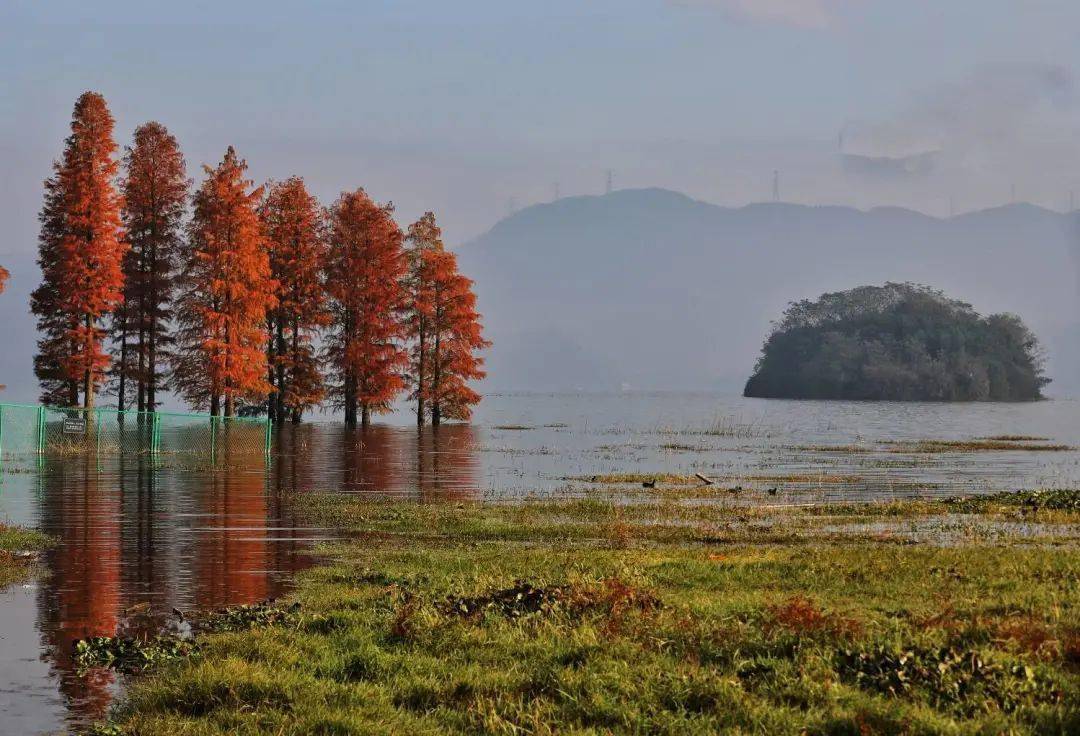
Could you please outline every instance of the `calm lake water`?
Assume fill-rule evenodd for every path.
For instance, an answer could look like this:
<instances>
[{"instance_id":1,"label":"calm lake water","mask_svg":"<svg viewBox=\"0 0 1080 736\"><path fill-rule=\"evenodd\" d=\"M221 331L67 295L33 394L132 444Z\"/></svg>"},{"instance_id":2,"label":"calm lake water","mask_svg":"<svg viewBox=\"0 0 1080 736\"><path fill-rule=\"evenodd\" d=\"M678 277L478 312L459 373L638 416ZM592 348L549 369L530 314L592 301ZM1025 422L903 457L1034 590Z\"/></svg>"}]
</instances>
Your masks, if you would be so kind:
<instances>
[{"instance_id":1,"label":"calm lake water","mask_svg":"<svg viewBox=\"0 0 1080 736\"><path fill-rule=\"evenodd\" d=\"M161 626L172 607L187 610L258 601L285 593L295 572L313 564L312 549L318 540L335 538L335 531L305 525L298 509L305 492L327 490L411 499L519 499L605 494L632 501L643 493L639 483L618 486L590 481L613 473L705 475L714 480L722 503L806 503L873 498L948 495L1034 487L1080 486L1080 451L919 452L907 444L919 440L960 440L1001 435L1026 435L1080 447L1079 401L1056 400L1027 404L905 404L765 401L703 393L628 393L565 395L499 395L486 398L473 424L417 432L405 411L366 432L347 433L331 422L280 431L273 457L234 458L221 467L167 458L156 464L144 458L5 458L0 479L0 520L37 527L61 540L42 560L46 574L33 583L0 591L0 733L58 733L101 717L120 686L108 672L76 673L72 659L73 642L82 637Z\"/></svg>"}]
</instances>

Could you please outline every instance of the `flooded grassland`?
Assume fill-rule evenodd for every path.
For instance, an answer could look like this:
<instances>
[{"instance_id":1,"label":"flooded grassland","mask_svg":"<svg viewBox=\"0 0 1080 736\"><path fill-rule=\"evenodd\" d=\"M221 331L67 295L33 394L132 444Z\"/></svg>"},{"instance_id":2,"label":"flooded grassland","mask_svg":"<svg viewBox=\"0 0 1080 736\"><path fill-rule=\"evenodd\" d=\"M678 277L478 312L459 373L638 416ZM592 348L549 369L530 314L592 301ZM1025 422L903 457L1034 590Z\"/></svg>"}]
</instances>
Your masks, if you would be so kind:
<instances>
[{"instance_id":1,"label":"flooded grassland","mask_svg":"<svg viewBox=\"0 0 1080 736\"><path fill-rule=\"evenodd\" d=\"M865 503L828 507L750 509L673 497L629 505L589 499L508 504L472 502L413 504L321 495L309 510L318 522L346 529L348 538L324 547L328 564L302 574L297 588L271 618L205 630L181 656L169 658L136 685L102 732L139 734L464 733L1002 733L1074 733L1080 726L1080 494L1065 491L956 501Z\"/></svg>"},{"instance_id":2,"label":"flooded grassland","mask_svg":"<svg viewBox=\"0 0 1080 736\"><path fill-rule=\"evenodd\" d=\"M335 647L378 643L370 674L334 675L314 692L371 696L372 721L342 721L341 731L364 730L378 721L451 730L478 722L500 731L499 717L523 730L554 723L558 731L664 729L673 709L694 710L677 688L698 688L701 671L647 685L639 713L619 722L614 702L633 693L618 681L593 692L560 676L553 686L588 700L590 714L571 715L566 702L532 714L507 710L505 697L533 698L539 683L499 693L494 685L458 678L460 712L429 718L448 674L409 659L429 644L433 653L450 643L404 637L414 604L419 622L453 626L466 640L492 637L493 656L549 619L493 619L527 629L491 631L446 613L435 601L454 595L470 607L524 595L564 610L563 594L592 600L543 640L556 649L522 661L554 668L554 652L571 640L605 649L604 606L633 618L638 604L598 602L616 579L659 600L657 637L663 639L673 611L684 610L699 630L740 624L753 640L712 663L707 652L694 653L720 685L733 677L748 694L784 686L730 723L794 724L794 713L773 706L814 683L790 680L791 671L828 678L825 660L773 660L771 612L801 592L822 616L847 609L840 578L818 589L806 582L816 570L860 580L880 574L882 554L910 566L884 599L867 592L852 618L866 618L867 645L936 646L945 634L911 632L892 619L910 582L910 605L925 607L943 586L917 579L916 568L958 570L978 582L960 590L967 614L1035 620L1053 643L1055 689L1068 675L1077 532L1075 512L1060 500L1080 484L1080 431L1075 402L964 406L755 401L704 394L498 395L486 398L474 425L448 425L435 432L385 424L352 434L329 422L278 431L271 457L5 457L0 475L0 523L46 533L54 543L38 555L37 575L0 590L0 723L14 733L55 733L100 723L129 682L165 668L150 687L195 686L190 667L206 667L208 690L157 708L137 693L117 723L143 733L183 723L195 733L227 727L261 733L260 712L288 734L321 725L296 715L315 704L292 691L227 701L234 688L220 676L219 637L240 644L250 634L287 660L298 651L322 674ZM733 550L807 568L782 586L769 565L746 567L737 578L745 591L655 576L655 569L696 570ZM815 725L858 714L865 694L834 669L846 711L829 700L813 700ZM286 622L339 613L355 603L358 619L339 630L287 632ZM784 675L744 682L738 667L764 657ZM265 616L240 609L273 598L301 603L300 609ZM644 656L619 639L622 654L596 663L614 673ZM938 707L901 692L869 708L920 708ZM964 570L978 558L1004 564L998 582ZM498 663L481 657L471 664L446 653L467 675ZM1026 499L993 495L1023 489L1057 492ZM1043 582L1033 581L1022 566L1032 560L1043 567ZM198 634L194 649L167 638L183 632ZM398 580L410 569L421 578L405 594ZM990 709L1011 723L1016 707L999 704ZM302 645L280 638L303 633L322 636ZM353 581L356 566L372 568L371 582ZM137 664L138 675L110 665L109 658ZM392 625L404 606L403 625L387 634L385 614ZM1074 702L1062 688L1055 715ZM1002 662L1028 656L1007 645ZM816 643L822 658L840 644ZM390 671L419 678L383 681ZM217 614L235 623L221 634ZM970 602L984 583L982 603Z\"/></svg>"}]
</instances>

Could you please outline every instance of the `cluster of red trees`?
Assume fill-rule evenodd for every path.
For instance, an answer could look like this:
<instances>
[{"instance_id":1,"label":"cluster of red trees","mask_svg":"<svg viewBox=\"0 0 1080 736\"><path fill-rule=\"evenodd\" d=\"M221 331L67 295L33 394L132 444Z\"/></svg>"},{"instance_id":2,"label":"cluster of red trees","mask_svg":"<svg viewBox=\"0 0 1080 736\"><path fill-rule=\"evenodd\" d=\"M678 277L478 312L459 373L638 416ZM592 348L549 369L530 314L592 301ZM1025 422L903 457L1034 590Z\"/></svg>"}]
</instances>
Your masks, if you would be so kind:
<instances>
[{"instance_id":1,"label":"cluster of red trees","mask_svg":"<svg viewBox=\"0 0 1080 736\"><path fill-rule=\"evenodd\" d=\"M217 167L204 167L205 178L192 195L178 141L158 122L142 124L118 161L112 118L102 95L88 91L77 100L63 154L46 184L38 247L43 283L33 292L31 305L42 334L34 364L44 403L90 407L106 385L117 394L118 407L152 412L159 404L159 390L172 390L194 407L224 417L264 403L273 419L298 422L305 411L327 402L344 411L347 424L367 423L407 390L417 406L418 423L467 418L480 397L468 384L484 375L478 351L485 346L471 281L458 272L455 255L444 248L434 215L428 212L404 234L393 219L393 205L377 203L362 189L344 193L325 210L298 177L257 187L245 177L247 165L230 147ZM0 290L7 274L0 269Z\"/></svg>"}]
</instances>

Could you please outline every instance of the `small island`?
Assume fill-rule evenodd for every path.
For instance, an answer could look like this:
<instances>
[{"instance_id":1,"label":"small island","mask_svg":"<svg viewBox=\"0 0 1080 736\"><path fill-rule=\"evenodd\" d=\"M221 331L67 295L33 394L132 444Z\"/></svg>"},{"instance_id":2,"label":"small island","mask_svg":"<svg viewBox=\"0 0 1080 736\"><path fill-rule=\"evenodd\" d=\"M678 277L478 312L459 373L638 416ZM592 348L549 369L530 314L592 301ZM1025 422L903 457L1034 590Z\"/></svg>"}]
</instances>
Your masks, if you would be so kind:
<instances>
[{"instance_id":1,"label":"small island","mask_svg":"<svg viewBox=\"0 0 1080 736\"><path fill-rule=\"evenodd\" d=\"M823 294L819 299L791 303L766 340L756 367L743 392L746 397L773 398L920 401L1023 401L1040 399L1048 379L1043 374L1042 352L1037 338L1015 314L995 314L983 318L969 304L946 297L941 291L911 283L887 283L883 286L864 286L841 292Z\"/></svg>"}]
</instances>

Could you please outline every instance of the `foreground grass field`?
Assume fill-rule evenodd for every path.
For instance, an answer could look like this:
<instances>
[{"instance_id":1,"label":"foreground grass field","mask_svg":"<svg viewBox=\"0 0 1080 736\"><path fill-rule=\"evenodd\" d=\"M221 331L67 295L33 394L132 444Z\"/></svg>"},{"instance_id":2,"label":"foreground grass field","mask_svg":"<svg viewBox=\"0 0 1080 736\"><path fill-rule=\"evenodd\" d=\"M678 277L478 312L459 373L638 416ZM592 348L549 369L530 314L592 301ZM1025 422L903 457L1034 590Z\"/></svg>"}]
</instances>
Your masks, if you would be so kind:
<instances>
[{"instance_id":1,"label":"foreground grass field","mask_svg":"<svg viewBox=\"0 0 1080 736\"><path fill-rule=\"evenodd\" d=\"M164 734L271 734L470 733L549 734L668 733L855 734L1080 733L1080 551L1072 534L1080 517L1076 494L1060 492L957 503L940 502L775 510L699 506L671 500L628 507L588 501L521 505L373 503L338 497L321 498L312 515L350 530L353 538L327 550L329 563L303 576L292 602L220 616L196 644L137 683L101 733ZM945 546L916 540L934 530L953 530Z\"/></svg>"},{"instance_id":2,"label":"foreground grass field","mask_svg":"<svg viewBox=\"0 0 1080 736\"><path fill-rule=\"evenodd\" d=\"M26 576L30 565L35 557L29 553L38 552L48 544L48 537L38 532L19 527L9 526L0 523L0 589L20 580Z\"/></svg>"}]
</instances>

